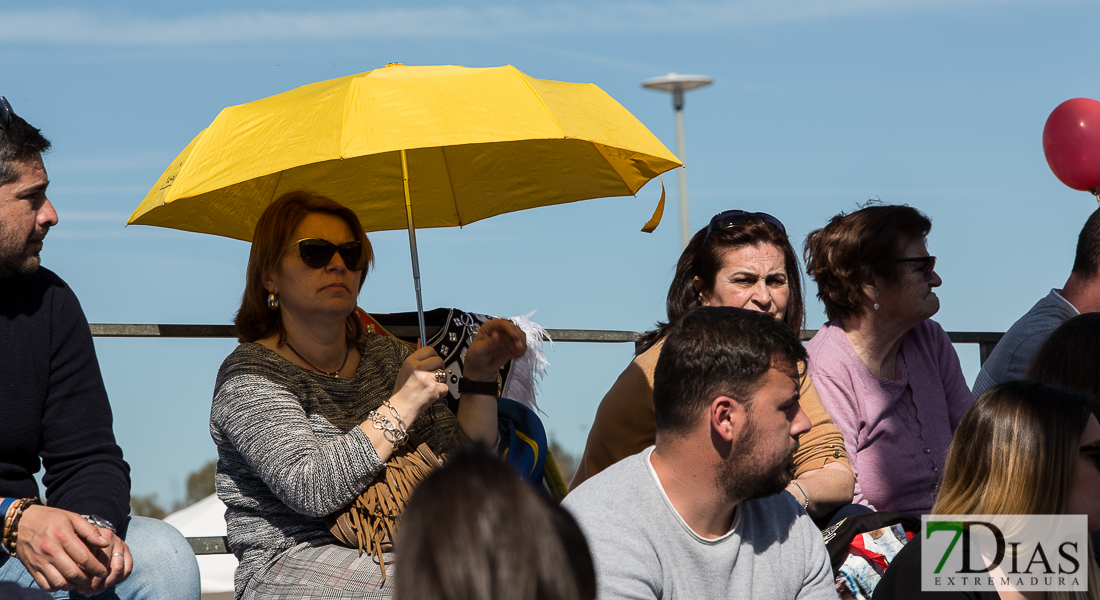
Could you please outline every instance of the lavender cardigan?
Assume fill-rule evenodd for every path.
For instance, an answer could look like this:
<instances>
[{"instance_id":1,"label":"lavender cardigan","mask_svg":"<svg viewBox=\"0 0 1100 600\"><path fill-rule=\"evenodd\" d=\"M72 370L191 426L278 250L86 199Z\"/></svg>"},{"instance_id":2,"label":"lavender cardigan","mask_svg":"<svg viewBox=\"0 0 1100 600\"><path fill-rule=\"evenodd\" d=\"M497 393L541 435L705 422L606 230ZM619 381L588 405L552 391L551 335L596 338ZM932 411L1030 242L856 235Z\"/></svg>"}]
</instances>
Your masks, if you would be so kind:
<instances>
[{"instance_id":1,"label":"lavender cardigan","mask_svg":"<svg viewBox=\"0 0 1100 600\"><path fill-rule=\"evenodd\" d=\"M942 327L932 320L925 320L904 336L899 349L896 366L896 381L873 376L855 352L838 323L827 322L807 345L810 358L808 371L828 412L843 434L850 463L856 477L854 501L880 511L902 512L918 515L930 512L953 433L973 399L962 373L959 359Z\"/></svg>"}]
</instances>

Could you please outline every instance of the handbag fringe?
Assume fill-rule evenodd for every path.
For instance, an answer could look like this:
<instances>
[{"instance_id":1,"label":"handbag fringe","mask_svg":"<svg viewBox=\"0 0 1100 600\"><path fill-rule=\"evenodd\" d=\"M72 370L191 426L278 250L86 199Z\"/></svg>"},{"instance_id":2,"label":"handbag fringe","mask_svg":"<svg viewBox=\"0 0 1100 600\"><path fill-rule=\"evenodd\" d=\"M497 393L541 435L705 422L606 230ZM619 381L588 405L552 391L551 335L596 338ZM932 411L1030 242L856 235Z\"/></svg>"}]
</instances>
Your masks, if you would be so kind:
<instances>
[{"instance_id":1,"label":"handbag fringe","mask_svg":"<svg viewBox=\"0 0 1100 600\"><path fill-rule=\"evenodd\" d=\"M443 465L443 456L437 456L419 436L410 432L408 443L393 454L371 484L349 505L325 519L332 534L344 545L358 549L361 556L365 550L376 559L381 568L383 582L386 578L385 563L383 553L392 551L399 519L415 488L432 472Z\"/></svg>"}]
</instances>

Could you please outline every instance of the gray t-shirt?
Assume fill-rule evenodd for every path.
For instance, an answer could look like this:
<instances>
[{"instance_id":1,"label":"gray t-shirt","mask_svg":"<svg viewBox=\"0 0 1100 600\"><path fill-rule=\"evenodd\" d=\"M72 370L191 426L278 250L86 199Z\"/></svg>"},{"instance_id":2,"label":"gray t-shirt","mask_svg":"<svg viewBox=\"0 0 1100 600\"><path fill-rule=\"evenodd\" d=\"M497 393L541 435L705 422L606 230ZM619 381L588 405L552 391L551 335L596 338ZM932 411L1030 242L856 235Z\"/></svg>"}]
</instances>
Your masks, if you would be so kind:
<instances>
[{"instance_id":1,"label":"gray t-shirt","mask_svg":"<svg viewBox=\"0 0 1100 600\"><path fill-rule=\"evenodd\" d=\"M1034 305L1027 313L1014 323L998 343L976 377L972 391L975 398L989 388L1006 381L1023 378L1029 366L1033 354L1057 327L1067 320L1080 314L1074 306L1060 295L1058 290L1052 289L1050 293Z\"/></svg>"},{"instance_id":2,"label":"gray t-shirt","mask_svg":"<svg viewBox=\"0 0 1100 600\"><path fill-rule=\"evenodd\" d=\"M733 598L802 599L837 598L830 565L821 533L789 493L783 493L739 503L731 532L717 539L704 539L691 530L671 504L650 464L651 448L621 461L583 483L566 497L563 504L578 520L593 552L600 600L627 599L681 599L688 600Z\"/></svg>"}]
</instances>

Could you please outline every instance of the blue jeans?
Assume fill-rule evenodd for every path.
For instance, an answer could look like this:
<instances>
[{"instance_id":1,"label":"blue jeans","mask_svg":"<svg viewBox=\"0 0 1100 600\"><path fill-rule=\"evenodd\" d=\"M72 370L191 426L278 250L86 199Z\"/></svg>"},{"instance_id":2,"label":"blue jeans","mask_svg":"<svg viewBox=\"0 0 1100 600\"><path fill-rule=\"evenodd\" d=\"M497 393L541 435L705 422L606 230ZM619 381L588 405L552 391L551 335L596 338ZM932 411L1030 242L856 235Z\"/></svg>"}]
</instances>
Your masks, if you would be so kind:
<instances>
[{"instance_id":1,"label":"blue jeans","mask_svg":"<svg viewBox=\"0 0 1100 600\"><path fill-rule=\"evenodd\" d=\"M134 565L132 573L125 581L95 597L99 600L200 600L200 576L197 562L194 554L184 537L173 527L158 520L141 517L131 517L125 540L133 557ZM33 578L18 559L14 559L5 552L0 552L0 581L13 581L27 588L38 588ZM64 599L85 597L74 591L53 592L53 598Z\"/></svg>"}]
</instances>

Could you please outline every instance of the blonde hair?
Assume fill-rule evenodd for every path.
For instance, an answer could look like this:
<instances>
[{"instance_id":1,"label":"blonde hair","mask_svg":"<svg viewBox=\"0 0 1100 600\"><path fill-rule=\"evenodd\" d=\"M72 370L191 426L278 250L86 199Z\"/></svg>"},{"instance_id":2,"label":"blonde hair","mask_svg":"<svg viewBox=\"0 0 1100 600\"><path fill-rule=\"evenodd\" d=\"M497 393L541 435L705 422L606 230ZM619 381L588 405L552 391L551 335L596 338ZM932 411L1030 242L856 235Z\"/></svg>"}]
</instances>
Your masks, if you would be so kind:
<instances>
[{"instance_id":1,"label":"blonde hair","mask_svg":"<svg viewBox=\"0 0 1100 600\"><path fill-rule=\"evenodd\" d=\"M944 478L932 510L932 514L1063 514L1066 508L1078 458L1081 436L1092 411L1094 401L1088 396L1032 381L1011 381L989 389L976 400L964 416L955 434L947 456ZM1051 592L1048 599L1075 598L1100 600L1100 575L1090 542L1088 552L1088 592Z\"/></svg>"}]
</instances>

